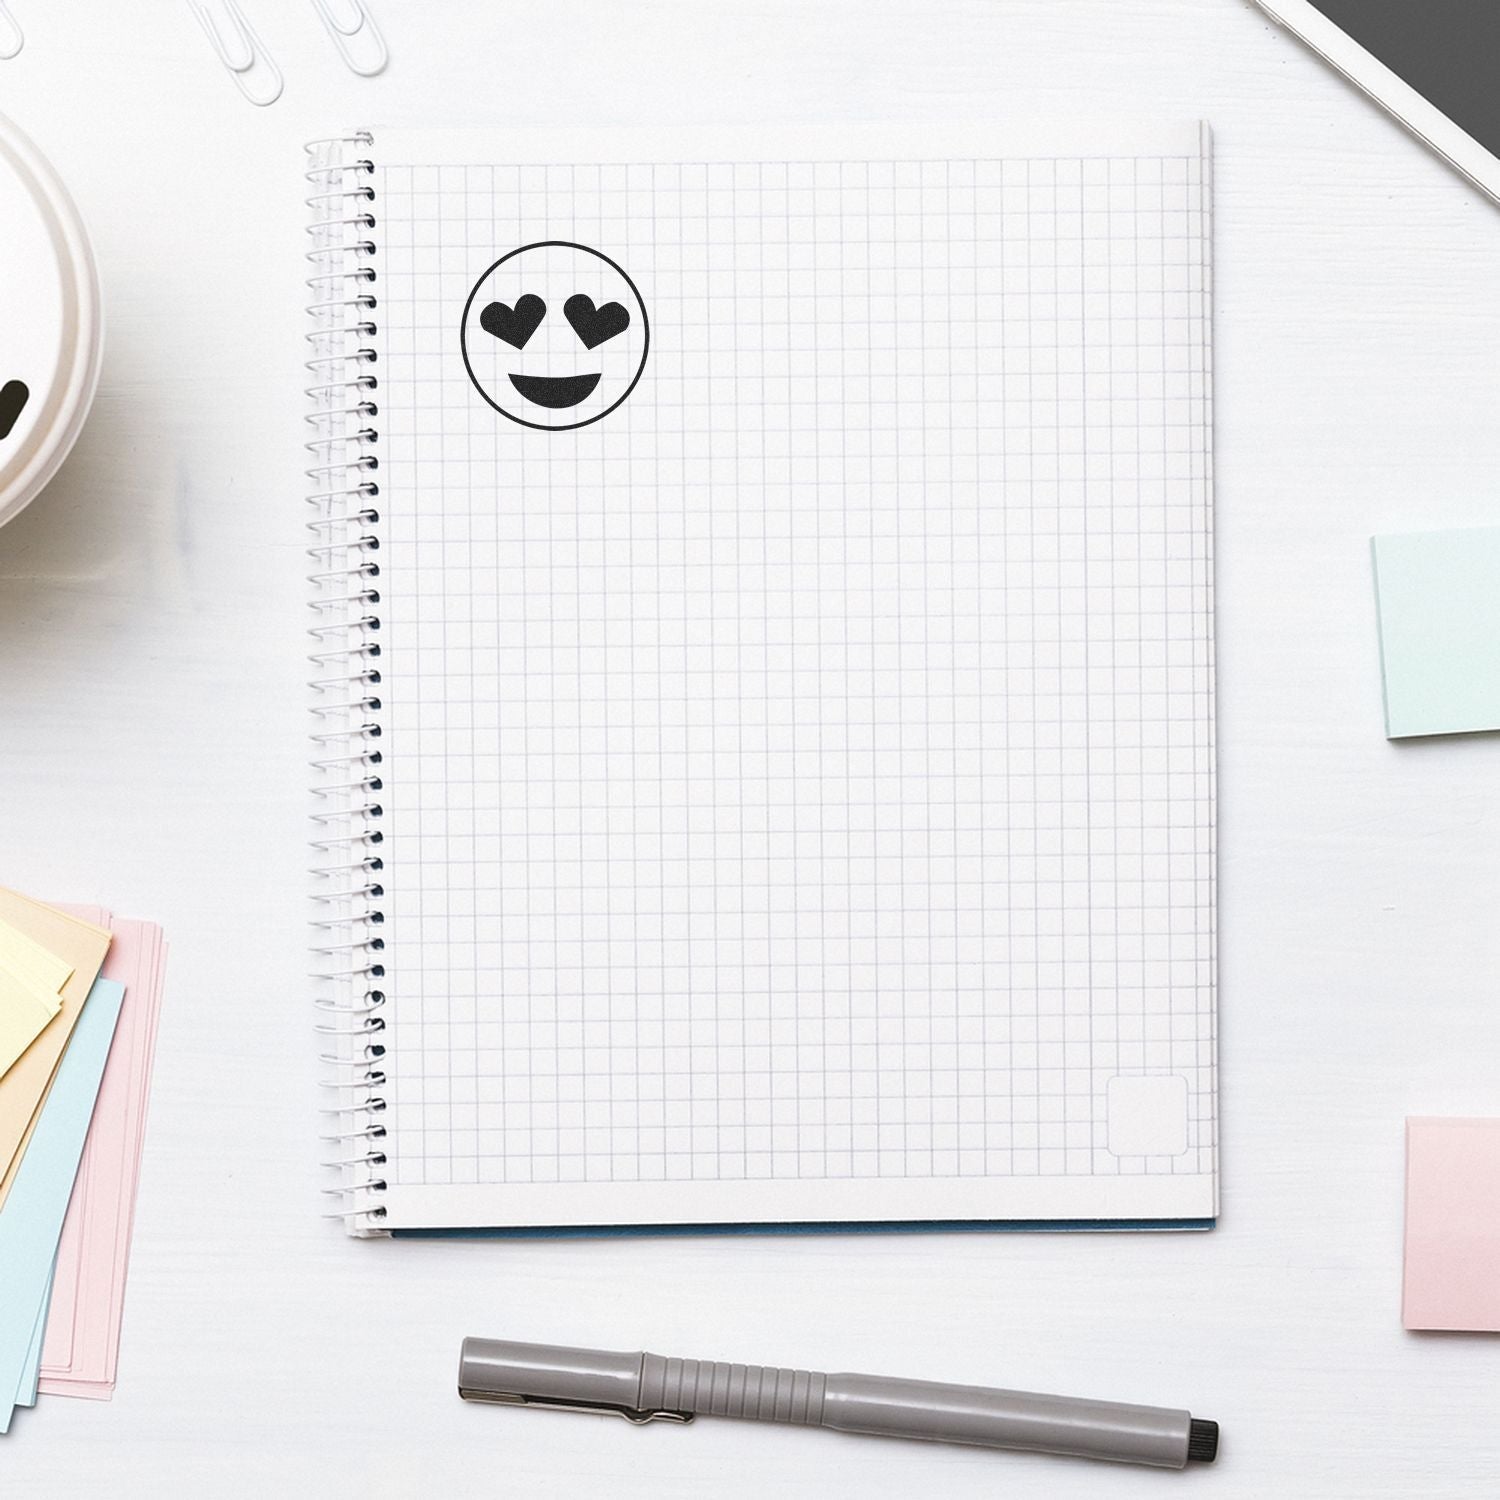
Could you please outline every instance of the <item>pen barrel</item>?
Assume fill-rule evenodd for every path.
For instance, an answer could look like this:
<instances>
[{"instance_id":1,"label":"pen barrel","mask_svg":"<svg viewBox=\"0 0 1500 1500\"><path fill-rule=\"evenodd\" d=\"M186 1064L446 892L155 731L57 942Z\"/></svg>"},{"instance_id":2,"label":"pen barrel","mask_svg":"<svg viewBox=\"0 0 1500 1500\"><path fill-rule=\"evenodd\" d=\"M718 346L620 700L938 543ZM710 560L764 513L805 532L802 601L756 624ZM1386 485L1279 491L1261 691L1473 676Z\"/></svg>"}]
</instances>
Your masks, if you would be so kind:
<instances>
[{"instance_id":1,"label":"pen barrel","mask_svg":"<svg viewBox=\"0 0 1500 1500\"><path fill-rule=\"evenodd\" d=\"M643 1408L688 1412L693 1414L817 1426L823 1422L825 1378L821 1373L785 1368L664 1357L647 1353L643 1358L639 1403Z\"/></svg>"},{"instance_id":2,"label":"pen barrel","mask_svg":"<svg viewBox=\"0 0 1500 1500\"><path fill-rule=\"evenodd\" d=\"M1192 1418L1187 1411L856 1374L829 1374L824 1381L821 1425L841 1431L1084 1457L1181 1469L1187 1465Z\"/></svg>"},{"instance_id":3,"label":"pen barrel","mask_svg":"<svg viewBox=\"0 0 1500 1500\"><path fill-rule=\"evenodd\" d=\"M609 1409L634 1410L639 1404L641 1355L512 1341L466 1338L462 1346L458 1379L459 1393L472 1400L524 1402L521 1395L541 1403L593 1406Z\"/></svg>"}]
</instances>

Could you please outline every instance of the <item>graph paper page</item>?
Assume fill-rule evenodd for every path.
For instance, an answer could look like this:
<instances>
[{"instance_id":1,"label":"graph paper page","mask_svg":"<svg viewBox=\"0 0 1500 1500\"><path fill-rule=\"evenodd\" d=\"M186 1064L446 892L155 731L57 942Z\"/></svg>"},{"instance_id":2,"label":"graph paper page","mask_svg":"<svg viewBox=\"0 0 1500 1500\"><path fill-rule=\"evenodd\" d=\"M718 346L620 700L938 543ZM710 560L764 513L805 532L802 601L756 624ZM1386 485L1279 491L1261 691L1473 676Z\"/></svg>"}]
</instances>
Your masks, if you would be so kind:
<instances>
[{"instance_id":1,"label":"graph paper page","mask_svg":"<svg viewBox=\"0 0 1500 1500\"><path fill-rule=\"evenodd\" d=\"M1207 132L1197 126L1071 141L953 132L902 141L757 137L753 156L695 134L669 142L536 145L511 133L374 132L379 357L388 1225L402 1227L942 1220L1201 1221L1215 1214L1215 931L1210 338L1210 174Z\"/></svg>"}]
</instances>

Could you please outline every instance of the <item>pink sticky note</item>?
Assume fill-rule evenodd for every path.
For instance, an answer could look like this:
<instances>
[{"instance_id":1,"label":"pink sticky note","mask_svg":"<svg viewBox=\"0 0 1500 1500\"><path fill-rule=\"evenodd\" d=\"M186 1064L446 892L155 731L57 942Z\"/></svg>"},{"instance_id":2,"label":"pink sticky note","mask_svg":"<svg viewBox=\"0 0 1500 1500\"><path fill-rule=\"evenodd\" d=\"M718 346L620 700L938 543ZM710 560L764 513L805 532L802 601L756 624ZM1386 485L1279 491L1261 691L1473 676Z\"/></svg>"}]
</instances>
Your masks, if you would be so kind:
<instances>
[{"instance_id":1,"label":"pink sticky note","mask_svg":"<svg viewBox=\"0 0 1500 1500\"><path fill-rule=\"evenodd\" d=\"M1406 1230L1402 1325L1411 1330L1500 1331L1500 1118L1408 1118L1407 1125Z\"/></svg>"}]
</instances>

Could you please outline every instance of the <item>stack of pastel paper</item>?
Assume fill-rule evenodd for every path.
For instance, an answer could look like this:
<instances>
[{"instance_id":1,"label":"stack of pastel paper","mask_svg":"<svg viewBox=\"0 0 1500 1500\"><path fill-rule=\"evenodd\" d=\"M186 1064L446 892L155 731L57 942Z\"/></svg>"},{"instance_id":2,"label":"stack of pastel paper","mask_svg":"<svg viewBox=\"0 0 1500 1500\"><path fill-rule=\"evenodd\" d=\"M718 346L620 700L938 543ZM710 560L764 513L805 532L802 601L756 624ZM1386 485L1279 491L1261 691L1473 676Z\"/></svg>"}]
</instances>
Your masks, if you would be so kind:
<instances>
[{"instance_id":1,"label":"stack of pastel paper","mask_svg":"<svg viewBox=\"0 0 1500 1500\"><path fill-rule=\"evenodd\" d=\"M8 1432L15 1407L34 1405L39 1392L107 1398L114 1386L136 1184L138 1180L165 954L159 927L116 919L102 911L50 907L0 888L0 1288L0 1432Z\"/></svg>"}]
</instances>

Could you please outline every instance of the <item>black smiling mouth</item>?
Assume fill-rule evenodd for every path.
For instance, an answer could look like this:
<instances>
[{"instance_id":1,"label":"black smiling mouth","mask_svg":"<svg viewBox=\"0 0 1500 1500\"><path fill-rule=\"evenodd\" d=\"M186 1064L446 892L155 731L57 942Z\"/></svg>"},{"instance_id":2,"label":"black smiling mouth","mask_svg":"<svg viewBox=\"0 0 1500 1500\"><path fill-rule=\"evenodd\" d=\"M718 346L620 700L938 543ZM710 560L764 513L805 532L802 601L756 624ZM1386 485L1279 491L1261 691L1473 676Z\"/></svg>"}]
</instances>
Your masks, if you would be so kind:
<instances>
[{"instance_id":1,"label":"black smiling mouth","mask_svg":"<svg viewBox=\"0 0 1500 1500\"><path fill-rule=\"evenodd\" d=\"M549 409L565 409L579 404L593 392L601 378L601 372L565 377L549 377L509 374L508 378L515 389L527 401Z\"/></svg>"}]
</instances>

